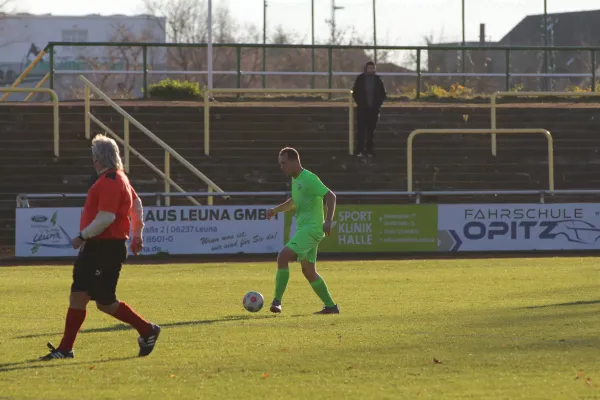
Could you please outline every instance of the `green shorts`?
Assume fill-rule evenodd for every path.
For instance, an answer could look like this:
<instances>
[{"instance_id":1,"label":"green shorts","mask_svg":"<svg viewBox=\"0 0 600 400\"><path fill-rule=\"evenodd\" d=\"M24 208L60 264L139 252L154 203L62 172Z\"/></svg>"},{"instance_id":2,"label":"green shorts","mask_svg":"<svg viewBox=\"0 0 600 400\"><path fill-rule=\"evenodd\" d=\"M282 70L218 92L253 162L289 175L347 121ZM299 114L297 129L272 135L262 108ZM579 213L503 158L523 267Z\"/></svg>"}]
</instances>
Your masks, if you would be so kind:
<instances>
[{"instance_id":1,"label":"green shorts","mask_svg":"<svg viewBox=\"0 0 600 400\"><path fill-rule=\"evenodd\" d=\"M308 262L315 263L317 259L317 254L318 246L325 236L322 231L301 229L296 232L286 245L286 247L290 248L297 256L298 261L307 260Z\"/></svg>"}]
</instances>

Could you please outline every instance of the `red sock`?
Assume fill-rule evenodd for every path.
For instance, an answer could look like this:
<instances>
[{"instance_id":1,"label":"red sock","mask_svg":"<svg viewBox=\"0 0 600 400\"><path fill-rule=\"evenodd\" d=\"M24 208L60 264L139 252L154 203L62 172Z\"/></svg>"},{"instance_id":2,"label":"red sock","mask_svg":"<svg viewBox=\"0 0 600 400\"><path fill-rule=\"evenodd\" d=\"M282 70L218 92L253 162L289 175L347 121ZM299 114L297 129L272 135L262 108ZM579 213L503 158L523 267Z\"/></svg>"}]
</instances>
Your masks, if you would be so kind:
<instances>
[{"instance_id":1,"label":"red sock","mask_svg":"<svg viewBox=\"0 0 600 400\"><path fill-rule=\"evenodd\" d=\"M77 335L86 317L87 312L85 310L69 308L67 313L64 332L63 337L60 344L58 348L59 350L67 352L72 350Z\"/></svg>"},{"instance_id":2,"label":"red sock","mask_svg":"<svg viewBox=\"0 0 600 400\"><path fill-rule=\"evenodd\" d=\"M124 302L120 302L119 306L113 316L117 319L121 321L129 324L136 329L141 337L149 335L152 331L152 325L145 320L132 309Z\"/></svg>"}]
</instances>

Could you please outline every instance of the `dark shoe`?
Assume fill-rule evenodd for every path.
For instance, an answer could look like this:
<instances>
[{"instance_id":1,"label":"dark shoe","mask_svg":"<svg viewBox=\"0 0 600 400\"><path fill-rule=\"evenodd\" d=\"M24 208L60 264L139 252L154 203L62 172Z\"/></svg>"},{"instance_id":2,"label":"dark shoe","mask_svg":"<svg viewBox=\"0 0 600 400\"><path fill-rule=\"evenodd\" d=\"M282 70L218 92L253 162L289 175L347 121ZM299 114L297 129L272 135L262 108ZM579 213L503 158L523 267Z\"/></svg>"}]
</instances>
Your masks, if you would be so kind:
<instances>
[{"instance_id":1,"label":"dark shoe","mask_svg":"<svg viewBox=\"0 0 600 400\"><path fill-rule=\"evenodd\" d=\"M274 299L271 305L270 310L273 313L280 313L282 312L282 308L281 303L279 300Z\"/></svg>"},{"instance_id":2,"label":"dark shoe","mask_svg":"<svg viewBox=\"0 0 600 400\"><path fill-rule=\"evenodd\" d=\"M50 353L45 356L41 357L40 360L45 361L47 361L57 359L72 359L74 358L74 354L73 350L67 352L56 349L52 344L53 343L48 342L47 345L50 350Z\"/></svg>"},{"instance_id":3,"label":"dark shoe","mask_svg":"<svg viewBox=\"0 0 600 400\"><path fill-rule=\"evenodd\" d=\"M337 305L336 305L332 307L328 307L326 306L320 311L315 313L316 315L327 314L338 314L340 313L339 309Z\"/></svg>"},{"instance_id":4,"label":"dark shoe","mask_svg":"<svg viewBox=\"0 0 600 400\"><path fill-rule=\"evenodd\" d=\"M138 356L142 357L147 356L153 351L161 330L160 326L152 324L152 329L153 327L152 333L144 337L138 337L138 343L140 348Z\"/></svg>"}]
</instances>

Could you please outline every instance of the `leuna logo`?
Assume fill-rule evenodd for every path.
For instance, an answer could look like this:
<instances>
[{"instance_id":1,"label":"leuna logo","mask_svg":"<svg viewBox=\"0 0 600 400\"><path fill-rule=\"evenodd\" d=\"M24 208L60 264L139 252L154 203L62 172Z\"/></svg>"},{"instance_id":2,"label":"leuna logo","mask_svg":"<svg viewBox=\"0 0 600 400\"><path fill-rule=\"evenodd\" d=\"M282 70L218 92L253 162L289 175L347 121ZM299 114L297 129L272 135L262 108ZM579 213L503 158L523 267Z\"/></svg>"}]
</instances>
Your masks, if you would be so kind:
<instances>
[{"instance_id":1,"label":"leuna logo","mask_svg":"<svg viewBox=\"0 0 600 400\"><path fill-rule=\"evenodd\" d=\"M57 212L54 212L50 219L43 215L36 215L31 218L31 229L38 229L34 234L32 240L24 243L32 246L31 249L31 253L34 254L42 247L61 249L67 248L71 248L71 241L72 239L63 227L57 223Z\"/></svg>"}]
</instances>

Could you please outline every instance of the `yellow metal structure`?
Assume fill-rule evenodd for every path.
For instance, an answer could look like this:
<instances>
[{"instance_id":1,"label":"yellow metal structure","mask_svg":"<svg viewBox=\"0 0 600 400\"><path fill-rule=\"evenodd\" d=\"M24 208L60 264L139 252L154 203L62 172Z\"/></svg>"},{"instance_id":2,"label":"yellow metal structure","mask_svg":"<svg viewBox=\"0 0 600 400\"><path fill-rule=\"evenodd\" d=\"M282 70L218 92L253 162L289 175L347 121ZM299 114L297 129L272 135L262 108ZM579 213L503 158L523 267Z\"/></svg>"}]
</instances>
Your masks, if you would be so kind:
<instances>
[{"instance_id":1,"label":"yellow metal structure","mask_svg":"<svg viewBox=\"0 0 600 400\"><path fill-rule=\"evenodd\" d=\"M414 131L409 135L407 145L407 192L413 192L413 142L415 137L420 134L490 134L493 132L496 134L543 134L547 139L549 186L549 191L554 191L554 154L553 139L551 133L544 129L457 129L419 129Z\"/></svg>"},{"instance_id":2,"label":"yellow metal structure","mask_svg":"<svg viewBox=\"0 0 600 400\"><path fill-rule=\"evenodd\" d=\"M219 193L224 193L223 190L186 160L178 153L131 116L91 82L83 76L79 76L80 80L85 84L85 134L87 139L91 138L91 121L94 122L124 146L125 152L125 161L127 170L130 168L128 152L131 152L155 172L164 179L165 185L165 192L170 194L170 188L173 187L182 193L187 193L183 189L172 180L170 176L170 160L171 156L182 164L211 189ZM165 167L164 172L159 169L137 151L131 147L129 142L130 138L129 124L133 125L145 134L165 151ZM117 135L91 113L91 107L90 98L92 93L104 101L116 111L123 116L126 121L124 128L125 133L124 136L125 140L120 139ZM191 202L196 205L201 205L194 198L188 197ZM170 199L167 195L165 205L170 205Z\"/></svg>"},{"instance_id":3,"label":"yellow metal structure","mask_svg":"<svg viewBox=\"0 0 600 400\"><path fill-rule=\"evenodd\" d=\"M25 70L21 74L13 83L10 88L14 89L19 85L42 59L46 52L45 50L42 50ZM0 96L0 101L5 101L9 97L11 92L6 92L1 98Z\"/></svg>"},{"instance_id":4,"label":"yellow metal structure","mask_svg":"<svg viewBox=\"0 0 600 400\"><path fill-rule=\"evenodd\" d=\"M50 73L47 73L40 81L35 87L36 89L41 88L50 77ZM34 95L36 93L30 93L24 100L24 102L28 102Z\"/></svg>"},{"instance_id":5,"label":"yellow metal structure","mask_svg":"<svg viewBox=\"0 0 600 400\"><path fill-rule=\"evenodd\" d=\"M600 97L600 92L508 92L496 92L491 95L491 128L493 131L491 137L491 149L492 155L496 156L497 154L496 132L497 124L497 98L500 97Z\"/></svg>"},{"instance_id":6,"label":"yellow metal structure","mask_svg":"<svg viewBox=\"0 0 600 400\"><path fill-rule=\"evenodd\" d=\"M43 93L47 94L51 97L53 105L53 129L54 141L53 148L55 157L59 157L59 143L60 139L59 124L59 103L57 95L53 90L45 88L0 88L0 93L2 92L10 94L11 93Z\"/></svg>"},{"instance_id":7,"label":"yellow metal structure","mask_svg":"<svg viewBox=\"0 0 600 400\"><path fill-rule=\"evenodd\" d=\"M218 106L218 103L211 105L210 100L213 94L303 94L339 94L346 95L348 100L347 104L349 111L348 120L349 124L348 137L348 149L350 155L354 154L354 105L353 101L352 90L346 89L212 89L204 88L204 147L205 155L210 155L210 111L211 107Z\"/></svg>"},{"instance_id":8,"label":"yellow metal structure","mask_svg":"<svg viewBox=\"0 0 600 400\"><path fill-rule=\"evenodd\" d=\"M124 146L124 168L126 173L130 173L130 151L129 146ZM124 142L126 143L130 143L130 132L129 121L128 119L124 119Z\"/></svg>"},{"instance_id":9,"label":"yellow metal structure","mask_svg":"<svg viewBox=\"0 0 600 400\"><path fill-rule=\"evenodd\" d=\"M168 182L181 193L185 193L185 190L183 189L175 182L147 159L140 154L135 148L129 146L129 151L139 158L143 162L151 169L161 177L165 182L169 181ZM125 140L121 139L118 135L93 115L90 115L90 119L95 123L114 139L125 148L128 148L128 144ZM190 196L187 197L193 205L201 205L197 200ZM127 172L128 168L127 166L126 170Z\"/></svg>"}]
</instances>

